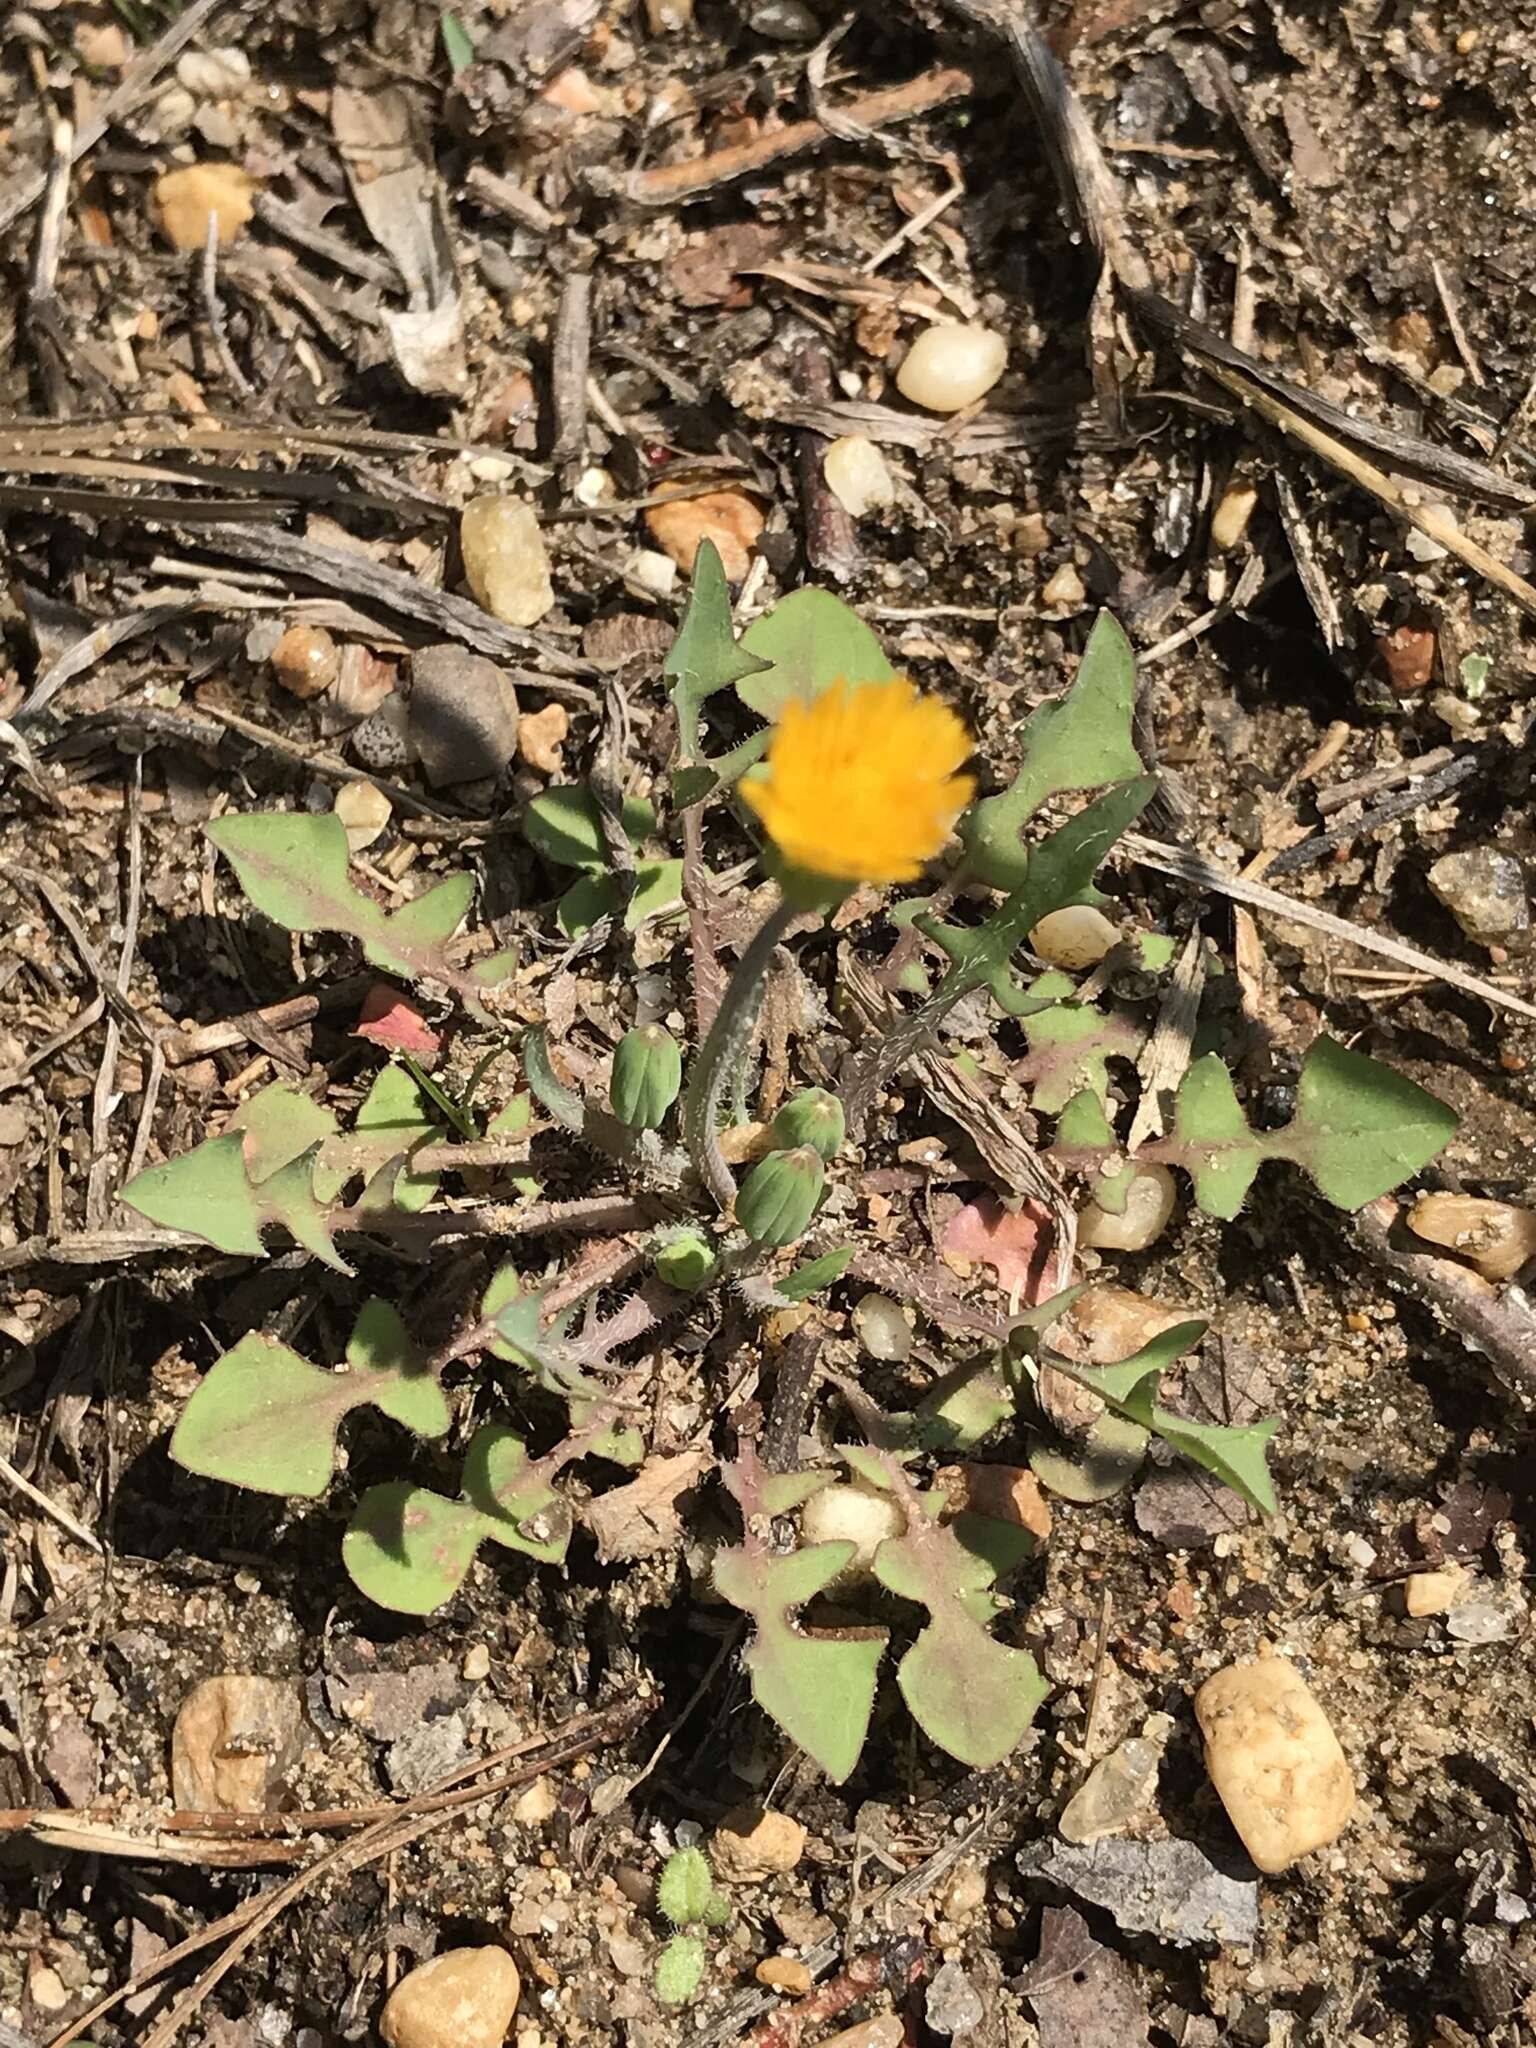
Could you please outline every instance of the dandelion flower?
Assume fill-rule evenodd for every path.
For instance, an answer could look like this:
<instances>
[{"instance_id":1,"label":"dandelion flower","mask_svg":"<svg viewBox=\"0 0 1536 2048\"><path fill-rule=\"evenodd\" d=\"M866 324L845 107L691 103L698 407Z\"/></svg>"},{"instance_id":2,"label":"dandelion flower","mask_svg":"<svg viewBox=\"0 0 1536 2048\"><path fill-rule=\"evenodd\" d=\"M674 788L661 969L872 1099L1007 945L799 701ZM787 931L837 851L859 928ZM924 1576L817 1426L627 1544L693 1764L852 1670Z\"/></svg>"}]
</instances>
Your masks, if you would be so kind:
<instances>
[{"instance_id":1,"label":"dandelion flower","mask_svg":"<svg viewBox=\"0 0 1536 2048\"><path fill-rule=\"evenodd\" d=\"M955 713L899 675L888 680L834 684L811 702L793 699L787 704L767 752L763 771L740 784L740 793L760 819L785 869L842 884L910 882L940 849L975 788L973 778L957 772L971 750L970 736Z\"/></svg>"}]
</instances>

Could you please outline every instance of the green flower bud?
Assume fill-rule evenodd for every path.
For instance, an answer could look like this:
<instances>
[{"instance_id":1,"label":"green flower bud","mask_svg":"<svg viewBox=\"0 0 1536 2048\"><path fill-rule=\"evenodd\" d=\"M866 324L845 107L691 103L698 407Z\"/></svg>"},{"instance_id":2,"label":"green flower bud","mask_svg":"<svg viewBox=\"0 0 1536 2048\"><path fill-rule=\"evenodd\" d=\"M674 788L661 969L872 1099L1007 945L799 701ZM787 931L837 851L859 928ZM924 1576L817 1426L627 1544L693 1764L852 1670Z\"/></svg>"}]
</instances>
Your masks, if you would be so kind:
<instances>
[{"instance_id":1,"label":"green flower bud","mask_svg":"<svg viewBox=\"0 0 1536 2048\"><path fill-rule=\"evenodd\" d=\"M693 1290L704 1284L711 1277L717 1262L713 1246L700 1231L684 1228L676 1231L654 1250L653 1263L656 1274L666 1285L683 1290Z\"/></svg>"},{"instance_id":2,"label":"green flower bud","mask_svg":"<svg viewBox=\"0 0 1536 2048\"><path fill-rule=\"evenodd\" d=\"M812 1088L799 1093L782 1106L773 1120L772 1133L784 1147L810 1146L826 1162L833 1158L843 1142L846 1126L842 1104L836 1096L824 1089Z\"/></svg>"},{"instance_id":3,"label":"green flower bud","mask_svg":"<svg viewBox=\"0 0 1536 2048\"><path fill-rule=\"evenodd\" d=\"M658 1129L680 1091L682 1071L681 1050L665 1029L653 1023L627 1032L615 1052L610 1083L610 1099L614 1114L632 1129Z\"/></svg>"},{"instance_id":4,"label":"green flower bud","mask_svg":"<svg viewBox=\"0 0 1536 2048\"><path fill-rule=\"evenodd\" d=\"M736 1198L736 1220L756 1243L767 1246L785 1246L797 1240L807 1228L820 1201L825 1183L825 1166L814 1148L807 1145L769 1154L752 1169Z\"/></svg>"}]
</instances>

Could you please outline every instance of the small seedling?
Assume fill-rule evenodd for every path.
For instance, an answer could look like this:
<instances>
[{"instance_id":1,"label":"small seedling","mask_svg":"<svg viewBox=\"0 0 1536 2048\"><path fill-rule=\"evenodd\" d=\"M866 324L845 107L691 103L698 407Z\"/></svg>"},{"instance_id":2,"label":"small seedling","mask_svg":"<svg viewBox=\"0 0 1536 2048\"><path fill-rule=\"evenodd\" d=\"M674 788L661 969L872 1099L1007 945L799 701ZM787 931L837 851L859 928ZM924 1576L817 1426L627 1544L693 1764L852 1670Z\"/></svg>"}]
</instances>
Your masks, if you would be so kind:
<instances>
[{"instance_id":1,"label":"small seedling","mask_svg":"<svg viewBox=\"0 0 1536 2048\"><path fill-rule=\"evenodd\" d=\"M698 1929L717 1930L730 1918L730 1901L715 1887L708 1861L702 1850L690 1847L674 1851L664 1866L657 1888L657 1909L674 1930L656 1961L653 1980L657 2000L668 2006L682 2006L691 2002L700 1988L707 1964L707 1945Z\"/></svg>"},{"instance_id":2,"label":"small seedling","mask_svg":"<svg viewBox=\"0 0 1536 2048\"><path fill-rule=\"evenodd\" d=\"M561 1046L536 1027L518 1045L526 1087L488 1120L472 1109L478 1081L513 1045L492 992L515 971L504 952L467 969L456 933L474 890L461 875L388 912L351 879L344 831L334 816L225 817L210 830L256 908L292 932L341 934L378 968L458 1004L447 1045L480 1036L467 1086L415 1058L381 1066L350 1124L289 1083L264 1088L221 1133L135 1177L123 1198L148 1219L252 1258L279 1232L343 1275L351 1249L460 1227L442 1192L464 1150L529 1131L537 1104L570 1152L591 1154L604 1205L625 1204L631 1291L594 1311L605 1268L528 1283L504 1263L435 1350L417 1344L388 1299L364 1300L341 1363L324 1365L254 1332L216 1360L180 1418L170 1454L190 1471L262 1491L313 1499L335 1485L346 1433L399 1431L403 1475L368 1487L353 1504L341 1556L364 1594L403 1613L431 1612L498 1556L558 1566L575 1524L561 1475L642 1460L649 1383L623 1379L623 1348L732 1288L751 1314L781 1309L837 1284L855 1248L815 1237L817 1216L844 1213L842 1148L862 1137L886 1086L962 1000L983 992L1024 1031L1034 1114L1056 1120L1052 1161L1113 1211L1140 1161L1182 1170L1207 1215L1234 1217L1266 1160L1298 1166L1340 1208L1361 1206L1417 1173L1451 1137L1454 1115L1403 1076L1324 1037L1306 1055L1289 1124L1255 1131L1218 1052L1220 1016L1200 1019L1201 1051L1180 1082L1164 1134L1130 1155L1133 1109L1118 1100L1175 948L1167 934L1129 931L1087 1000L1072 977L1030 959L1030 934L1053 911L1104 903L1094 877L1155 792L1133 746L1134 664L1123 632L1101 617L1070 690L1031 716L1010 786L977 799L959 718L894 674L868 625L827 591L795 591L736 641L719 558L704 543L681 630L662 667L676 713L677 749L655 803L632 794L616 811L581 785L547 792L523 816L531 867L563 878L556 919L573 936L608 916L632 929L682 898L682 845L711 802L760 821L777 895L711 1002L714 1022L690 1050L658 1025L625 1018L604 1089L572 1086ZM1271 1419L1241 1430L1192 1422L1162 1401L1159 1382L1203 1327L1183 1324L1124 1364L1089 1370L1054 1352L1050 1332L1072 1289L1012 1319L1006 1340L940 1380L911 1415L879 1415L857 1387L826 1382L865 1437L840 1448L842 1463L889 1498L896 1532L877 1548L868 1622L846 1607L847 1542L782 1548L782 1522L832 1479L831 1468L770 1473L749 1440L719 1470L743 1531L715 1560L716 1589L752 1623L744 1660L758 1704L838 1782L859 1764L888 1648L900 1697L927 1738L971 1767L989 1768L1015 1748L1046 1690L1002 1586L1028 1558L1023 1531L951 1508L932 1476L942 1458L1037 1428L1036 1383L1049 1367L1103 1403L1084 1457L1068 1465L1043 1437L1028 1454L1089 1500L1127 1483L1153 1435L1269 1513ZM919 894L894 901L890 915L928 942L915 976L926 992L823 1087L802 1089L772 1113L767 1154L743 1169L722 1137L753 1117L757 1028L775 951L812 914L831 911L859 885L916 885L954 827L964 851L937 910ZM676 1931L658 1966L658 1996L682 2004L698 1987L716 1894L697 1850L670 1859L661 1904ZM730 689L762 728L711 753L710 706ZM452 1458L453 1369L479 1373L473 1434ZM1080 806L1042 830L1041 807L1066 796ZM576 1229L592 1204L577 1200L551 1214ZM695 875L689 907L711 895L708 875ZM539 1184L522 1172L511 1186L526 1201ZM685 1015L699 990L673 991Z\"/></svg>"}]
</instances>

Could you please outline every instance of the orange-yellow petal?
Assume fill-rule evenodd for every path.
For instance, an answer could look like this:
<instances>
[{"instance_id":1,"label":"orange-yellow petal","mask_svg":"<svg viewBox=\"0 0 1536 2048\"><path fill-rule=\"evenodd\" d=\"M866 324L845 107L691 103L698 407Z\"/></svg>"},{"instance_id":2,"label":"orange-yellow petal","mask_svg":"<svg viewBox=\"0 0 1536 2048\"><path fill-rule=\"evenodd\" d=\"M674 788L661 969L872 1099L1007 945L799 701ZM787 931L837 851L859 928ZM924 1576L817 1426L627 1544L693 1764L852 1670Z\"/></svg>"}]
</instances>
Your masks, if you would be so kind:
<instances>
[{"instance_id":1,"label":"orange-yellow petal","mask_svg":"<svg viewBox=\"0 0 1536 2048\"><path fill-rule=\"evenodd\" d=\"M922 696L908 678L835 684L810 703L796 698L787 705L769 747L763 774L743 781L740 794L759 817L782 862L833 881L883 883L912 881L941 847L974 790L973 779L957 772L971 750L970 737L958 716L936 698Z\"/></svg>"}]
</instances>

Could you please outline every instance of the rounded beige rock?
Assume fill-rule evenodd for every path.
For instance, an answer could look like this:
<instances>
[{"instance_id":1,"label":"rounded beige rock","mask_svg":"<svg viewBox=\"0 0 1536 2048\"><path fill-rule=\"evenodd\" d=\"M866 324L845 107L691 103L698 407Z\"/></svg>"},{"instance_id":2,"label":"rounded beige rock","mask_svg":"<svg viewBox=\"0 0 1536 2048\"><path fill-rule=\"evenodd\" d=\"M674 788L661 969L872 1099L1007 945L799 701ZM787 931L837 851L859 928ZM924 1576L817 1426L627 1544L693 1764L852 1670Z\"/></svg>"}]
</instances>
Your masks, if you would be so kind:
<instances>
[{"instance_id":1,"label":"rounded beige rock","mask_svg":"<svg viewBox=\"0 0 1536 2048\"><path fill-rule=\"evenodd\" d=\"M379 2019L379 2033L388 2048L501 2048L513 2020L520 1991L520 1976L511 1956L497 1946L450 1950L409 1971L392 1992Z\"/></svg>"},{"instance_id":2,"label":"rounded beige rock","mask_svg":"<svg viewBox=\"0 0 1536 2048\"><path fill-rule=\"evenodd\" d=\"M879 447L867 437L854 435L835 438L827 448L823 460L824 476L829 489L850 517L856 518L896 502L896 486L885 458Z\"/></svg>"},{"instance_id":3,"label":"rounded beige rock","mask_svg":"<svg viewBox=\"0 0 1536 2048\"><path fill-rule=\"evenodd\" d=\"M1484 1278L1495 1282L1510 1279L1536 1255L1536 1213L1504 1202L1452 1193L1433 1193L1417 1199L1408 1217L1409 1228L1421 1239L1464 1255Z\"/></svg>"},{"instance_id":4,"label":"rounded beige rock","mask_svg":"<svg viewBox=\"0 0 1536 2048\"><path fill-rule=\"evenodd\" d=\"M1127 1190L1123 1211L1115 1213L1090 1200L1079 1216L1078 1244L1100 1250L1140 1251L1152 1245L1165 1231L1176 1207L1176 1187L1172 1174L1162 1165L1152 1164L1139 1168Z\"/></svg>"},{"instance_id":5,"label":"rounded beige rock","mask_svg":"<svg viewBox=\"0 0 1536 2048\"><path fill-rule=\"evenodd\" d=\"M712 1836L711 1855L716 1873L723 1884L759 1882L771 1876L785 1874L795 1869L805 1849L806 1833L802 1825L786 1814L746 1807L729 1814Z\"/></svg>"},{"instance_id":6,"label":"rounded beige rock","mask_svg":"<svg viewBox=\"0 0 1536 2048\"><path fill-rule=\"evenodd\" d=\"M897 389L913 404L935 413L955 413L979 400L998 382L1007 364L1007 343L997 331L977 324L946 324L931 326L913 342L896 374Z\"/></svg>"},{"instance_id":7,"label":"rounded beige rock","mask_svg":"<svg viewBox=\"0 0 1536 2048\"><path fill-rule=\"evenodd\" d=\"M1326 1714L1297 1668L1284 1658L1273 1656L1228 1667L1206 1681L1195 1696L1195 1713L1204 1738L1207 1772L1253 1862L1264 1872L1277 1873L1338 1838L1352 1814L1356 1794L1350 1767Z\"/></svg>"},{"instance_id":8,"label":"rounded beige rock","mask_svg":"<svg viewBox=\"0 0 1536 2048\"><path fill-rule=\"evenodd\" d=\"M1095 966L1107 956L1119 939L1118 929L1102 912L1090 905L1076 905L1049 913L1034 926L1029 935L1030 946L1037 956L1051 965L1074 970Z\"/></svg>"},{"instance_id":9,"label":"rounded beige rock","mask_svg":"<svg viewBox=\"0 0 1536 2048\"><path fill-rule=\"evenodd\" d=\"M460 544L466 578L478 603L502 622L520 628L532 627L548 613L555 603L546 545L534 510L510 495L491 493L470 500L460 518Z\"/></svg>"},{"instance_id":10,"label":"rounded beige rock","mask_svg":"<svg viewBox=\"0 0 1536 2048\"><path fill-rule=\"evenodd\" d=\"M377 840L390 822L393 811L389 797L372 783L362 780L352 780L341 785L334 796L333 809L345 830L350 851L355 854L365 850Z\"/></svg>"}]
</instances>

